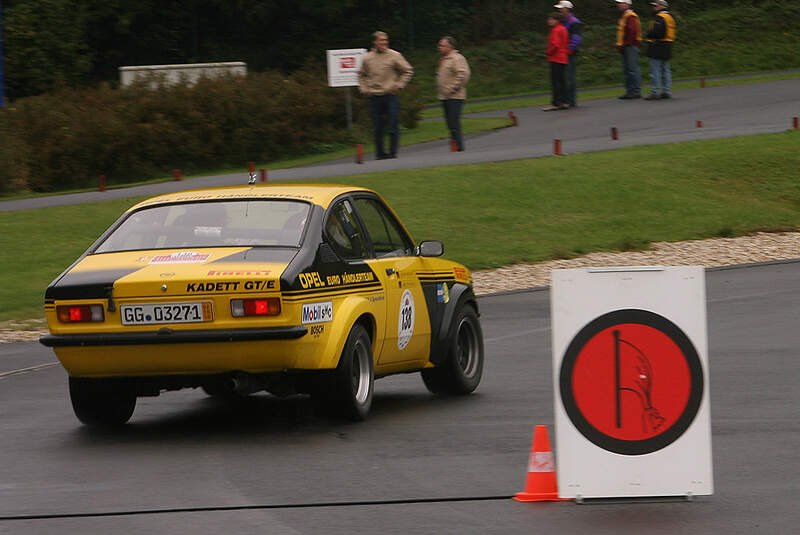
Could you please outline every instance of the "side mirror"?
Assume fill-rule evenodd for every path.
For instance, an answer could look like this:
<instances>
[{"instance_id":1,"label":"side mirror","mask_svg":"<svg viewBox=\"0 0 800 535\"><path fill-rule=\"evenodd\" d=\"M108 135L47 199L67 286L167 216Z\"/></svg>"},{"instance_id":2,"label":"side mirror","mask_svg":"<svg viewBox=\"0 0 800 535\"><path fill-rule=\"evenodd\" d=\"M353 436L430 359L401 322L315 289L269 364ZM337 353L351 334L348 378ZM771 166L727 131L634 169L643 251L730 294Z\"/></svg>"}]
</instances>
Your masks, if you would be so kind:
<instances>
[{"instance_id":1,"label":"side mirror","mask_svg":"<svg viewBox=\"0 0 800 535\"><path fill-rule=\"evenodd\" d=\"M424 257L435 257L442 256L444 252L444 247L442 241L432 240L428 240L426 241L422 241L416 249L416 255Z\"/></svg>"}]
</instances>

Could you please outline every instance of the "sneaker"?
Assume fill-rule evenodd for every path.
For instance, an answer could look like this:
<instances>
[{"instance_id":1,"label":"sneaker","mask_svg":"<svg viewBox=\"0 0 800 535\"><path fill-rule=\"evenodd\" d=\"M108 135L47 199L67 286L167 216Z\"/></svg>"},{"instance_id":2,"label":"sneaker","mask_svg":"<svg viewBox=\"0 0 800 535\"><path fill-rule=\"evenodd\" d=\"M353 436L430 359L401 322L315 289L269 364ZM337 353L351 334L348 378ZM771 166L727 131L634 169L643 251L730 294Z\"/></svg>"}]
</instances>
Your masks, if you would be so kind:
<instances>
[{"instance_id":1,"label":"sneaker","mask_svg":"<svg viewBox=\"0 0 800 535\"><path fill-rule=\"evenodd\" d=\"M566 110L570 108L570 105L565 103L558 106L559 111L560 110Z\"/></svg>"},{"instance_id":2,"label":"sneaker","mask_svg":"<svg viewBox=\"0 0 800 535\"><path fill-rule=\"evenodd\" d=\"M664 97L655 93L652 93L645 97L644 96L644 100L658 100Z\"/></svg>"},{"instance_id":3,"label":"sneaker","mask_svg":"<svg viewBox=\"0 0 800 535\"><path fill-rule=\"evenodd\" d=\"M622 99L637 99L641 98L641 95L639 94L626 94L619 97L617 98Z\"/></svg>"},{"instance_id":4,"label":"sneaker","mask_svg":"<svg viewBox=\"0 0 800 535\"><path fill-rule=\"evenodd\" d=\"M560 109L556 106L552 105L549 105L543 108L542 107L542 111L554 111Z\"/></svg>"},{"instance_id":5,"label":"sneaker","mask_svg":"<svg viewBox=\"0 0 800 535\"><path fill-rule=\"evenodd\" d=\"M671 94L667 93L664 93L661 95L661 99L672 99Z\"/></svg>"}]
</instances>

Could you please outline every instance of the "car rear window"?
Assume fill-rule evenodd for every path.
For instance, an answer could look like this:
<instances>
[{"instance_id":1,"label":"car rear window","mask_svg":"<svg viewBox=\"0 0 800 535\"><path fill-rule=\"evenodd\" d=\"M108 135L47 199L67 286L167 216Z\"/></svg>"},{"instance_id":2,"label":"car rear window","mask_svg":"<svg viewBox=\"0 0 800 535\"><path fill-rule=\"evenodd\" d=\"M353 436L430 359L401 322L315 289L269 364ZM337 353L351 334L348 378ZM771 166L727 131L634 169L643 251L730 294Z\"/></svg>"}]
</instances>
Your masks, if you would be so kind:
<instances>
[{"instance_id":1,"label":"car rear window","mask_svg":"<svg viewBox=\"0 0 800 535\"><path fill-rule=\"evenodd\" d=\"M310 211L310 205L303 202L268 200L189 203L149 207L135 212L126 219L95 249L95 253L148 249L167 249L227 246L299 246Z\"/></svg>"}]
</instances>

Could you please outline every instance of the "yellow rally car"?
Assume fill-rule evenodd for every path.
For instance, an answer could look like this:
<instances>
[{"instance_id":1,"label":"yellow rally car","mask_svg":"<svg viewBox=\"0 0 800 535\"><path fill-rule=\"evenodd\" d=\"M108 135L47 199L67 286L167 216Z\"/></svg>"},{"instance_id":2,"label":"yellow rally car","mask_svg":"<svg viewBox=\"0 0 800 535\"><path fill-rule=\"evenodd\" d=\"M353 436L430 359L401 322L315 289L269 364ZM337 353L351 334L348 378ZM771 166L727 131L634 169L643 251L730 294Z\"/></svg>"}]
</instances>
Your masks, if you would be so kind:
<instances>
[{"instance_id":1,"label":"yellow rally car","mask_svg":"<svg viewBox=\"0 0 800 535\"><path fill-rule=\"evenodd\" d=\"M331 185L255 185L186 191L152 198L133 206L45 290L45 307L50 333L39 340L53 349L68 373L72 405L79 420L88 425L113 425L128 422L139 396L158 396L162 391L200 387L211 396L245 395L264 390L277 395L308 394L350 419L363 420L372 403L374 378L420 370L426 387L434 393L469 394L479 385L483 366L483 339L469 271L463 265L437 258L444 252L441 241L423 241L416 246L396 215L379 195L366 189Z\"/></svg>"}]
</instances>

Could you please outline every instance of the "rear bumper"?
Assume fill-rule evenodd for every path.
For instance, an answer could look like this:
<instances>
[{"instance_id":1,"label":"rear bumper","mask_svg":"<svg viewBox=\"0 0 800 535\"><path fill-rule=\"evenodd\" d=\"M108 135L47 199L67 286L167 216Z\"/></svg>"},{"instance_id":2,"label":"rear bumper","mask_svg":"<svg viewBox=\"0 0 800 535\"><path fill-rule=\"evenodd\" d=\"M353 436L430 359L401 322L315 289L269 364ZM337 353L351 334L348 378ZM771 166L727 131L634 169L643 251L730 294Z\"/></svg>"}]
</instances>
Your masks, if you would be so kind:
<instances>
[{"instance_id":1,"label":"rear bumper","mask_svg":"<svg viewBox=\"0 0 800 535\"><path fill-rule=\"evenodd\" d=\"M120 346L127 345L152 345L198 343L237 342L271 340L290 340L300 338L307 334L308 329L303 326L227 329L199 330L174 330L166 328L158 331L123 333L103 333L58 335L48 334L39 339L40 343L48 347Z\"/></svg>"}]
</instances>

